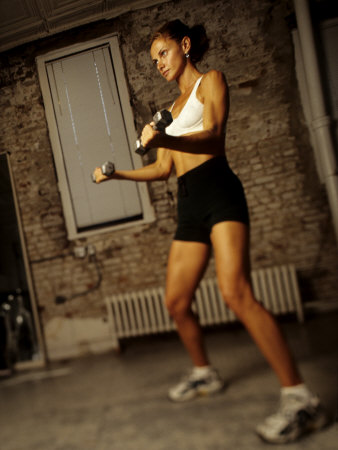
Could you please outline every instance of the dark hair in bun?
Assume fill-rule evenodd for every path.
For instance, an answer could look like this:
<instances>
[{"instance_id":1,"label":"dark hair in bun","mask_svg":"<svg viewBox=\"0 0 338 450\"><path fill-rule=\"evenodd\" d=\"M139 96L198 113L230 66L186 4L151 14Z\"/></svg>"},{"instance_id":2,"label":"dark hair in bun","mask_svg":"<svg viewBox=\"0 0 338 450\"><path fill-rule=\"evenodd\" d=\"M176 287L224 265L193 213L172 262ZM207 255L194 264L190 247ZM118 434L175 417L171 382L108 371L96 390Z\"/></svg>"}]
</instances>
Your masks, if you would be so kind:
<instances>
[{"instance_id":1,"label":"dark hair in bun","mask_svg":"<svg viewBox=\"0 0 338 450\"><path fill-rule=\"evenodd\" d=\"M196 63L200 61L209 47L209 40L206 34L206 31L203 25L199 24L192 27L191 28L183 23L179 19L175 19L177 20L170 21L161 26L153 35L151 39L152 44L156 39L161 38L169 38L174 40L180 44L182 40L185 36L189 37L191 41L191 48L189 52L190 58L193 63Z\"/></svg>"}]
</instances>

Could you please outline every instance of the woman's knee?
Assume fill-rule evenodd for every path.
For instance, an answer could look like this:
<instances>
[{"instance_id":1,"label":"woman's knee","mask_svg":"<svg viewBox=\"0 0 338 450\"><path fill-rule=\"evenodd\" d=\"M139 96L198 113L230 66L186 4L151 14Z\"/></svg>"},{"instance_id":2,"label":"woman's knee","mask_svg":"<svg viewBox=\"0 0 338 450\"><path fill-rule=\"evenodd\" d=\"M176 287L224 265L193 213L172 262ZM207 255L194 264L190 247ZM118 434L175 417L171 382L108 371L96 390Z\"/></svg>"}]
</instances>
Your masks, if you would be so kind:
<instances>
[{"instance_id":1,"label":"woman's knee","mask_svg":"<svg viewBox=\"0 0 338 450\"><path fill-rule=\"evenodd\" d=\"M255 300L250 282L244 279L233 282L220 282L220 290L223 298L226 304L236 315L240 317L251 311L257 305L257 301Z\"/></svg>"},{"instance_id":2,"label":"woman's knee","mask_svg":"<svg viewBox=\"0 0 338 450\"><path fill-rule=\"evenodd\" d=\"M184 297L166 297L165 304L166 307L170 316L171 317L176 321L182 320L185 317L190 314L191 309L190 307L190 303L189 299L185 299Z\"/></svg>"}]
</instances>

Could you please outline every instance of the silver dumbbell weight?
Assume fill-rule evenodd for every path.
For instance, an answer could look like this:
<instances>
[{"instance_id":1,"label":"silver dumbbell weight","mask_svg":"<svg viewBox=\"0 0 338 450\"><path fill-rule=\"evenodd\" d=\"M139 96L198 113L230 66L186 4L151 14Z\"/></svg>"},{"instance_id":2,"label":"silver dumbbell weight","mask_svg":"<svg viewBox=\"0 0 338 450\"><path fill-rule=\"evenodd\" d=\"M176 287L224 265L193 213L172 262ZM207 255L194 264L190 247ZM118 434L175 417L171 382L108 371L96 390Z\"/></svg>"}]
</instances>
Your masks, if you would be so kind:
<instances>
[{"instance_id":1,"label":"silver dumbbell weight","mask_svg":"<svg viewBox=\"0 0 338 450\"><path fill-rule=\"evenodd\" d=\"M106 161L101 167L102 174L106 176L111 176L115 171L115 167L114 163L110 162L111 161ZM96 182L96 178L94 172L92 175L92 180L95 184Z\"/></svg>"},{"instance_id":2,"label":"silver dumbbell weight","mask_svg":"<svg viewBox=\"0 0 338 450\"><path fill-rule=\"evenodd\" d=\"M161 132L162 133L164 132L166 127L169 126L172 121L173 121L172 116L170 111L164 109L155 113L154 117L153 115L153 120L154 124L153 129ZM145 147L142 146L141 141L139 138L136 142L136 148L135 152L140 155L143 155L149 151L149 148Z\"/></svg>"}]
</instances>

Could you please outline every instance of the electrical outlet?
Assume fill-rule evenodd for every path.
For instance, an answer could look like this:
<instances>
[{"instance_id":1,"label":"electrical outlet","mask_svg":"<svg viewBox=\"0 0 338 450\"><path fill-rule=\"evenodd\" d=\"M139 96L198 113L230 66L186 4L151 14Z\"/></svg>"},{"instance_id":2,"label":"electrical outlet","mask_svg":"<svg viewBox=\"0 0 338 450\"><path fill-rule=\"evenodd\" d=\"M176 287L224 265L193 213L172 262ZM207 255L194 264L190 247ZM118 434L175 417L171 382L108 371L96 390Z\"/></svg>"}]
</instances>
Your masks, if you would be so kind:
<instances>
[{"instance_id":1,"label":"electrical outlet","mask_svg":"<svg viewBox=\"0 0 338 450\"><path fill-rule=\"evenodd\" d=\"M76 246L78 247L74 247L74 256L77 258L85 258L86 254L86 247L84 246Z\"/></svg>"}]
</instances>

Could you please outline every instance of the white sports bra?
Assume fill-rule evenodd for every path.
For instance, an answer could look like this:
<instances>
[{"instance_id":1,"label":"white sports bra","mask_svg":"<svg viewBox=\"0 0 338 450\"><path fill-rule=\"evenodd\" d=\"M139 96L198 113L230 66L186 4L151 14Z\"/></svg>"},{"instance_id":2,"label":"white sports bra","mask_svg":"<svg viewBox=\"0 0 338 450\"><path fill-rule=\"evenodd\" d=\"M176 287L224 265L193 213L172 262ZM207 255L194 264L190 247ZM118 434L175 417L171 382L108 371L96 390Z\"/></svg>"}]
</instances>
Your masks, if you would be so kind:
<instances>
[{"instance_id":1,"label":"white sports bra","mask_svg":"<svg viewBox=\"0 0 338 450\"><path fill-rule=\"evenodd\" d=\"M196 92L202 78L202 75L196 82L190 95L186 103L180 113L173 121L165 130L165 133L172 136L178 136L189 133L203 130L203 115L204 105L198 100L196 96ZM170 111L173 109L174 104L173 104Z\"/></svg>"}]
</instances>

